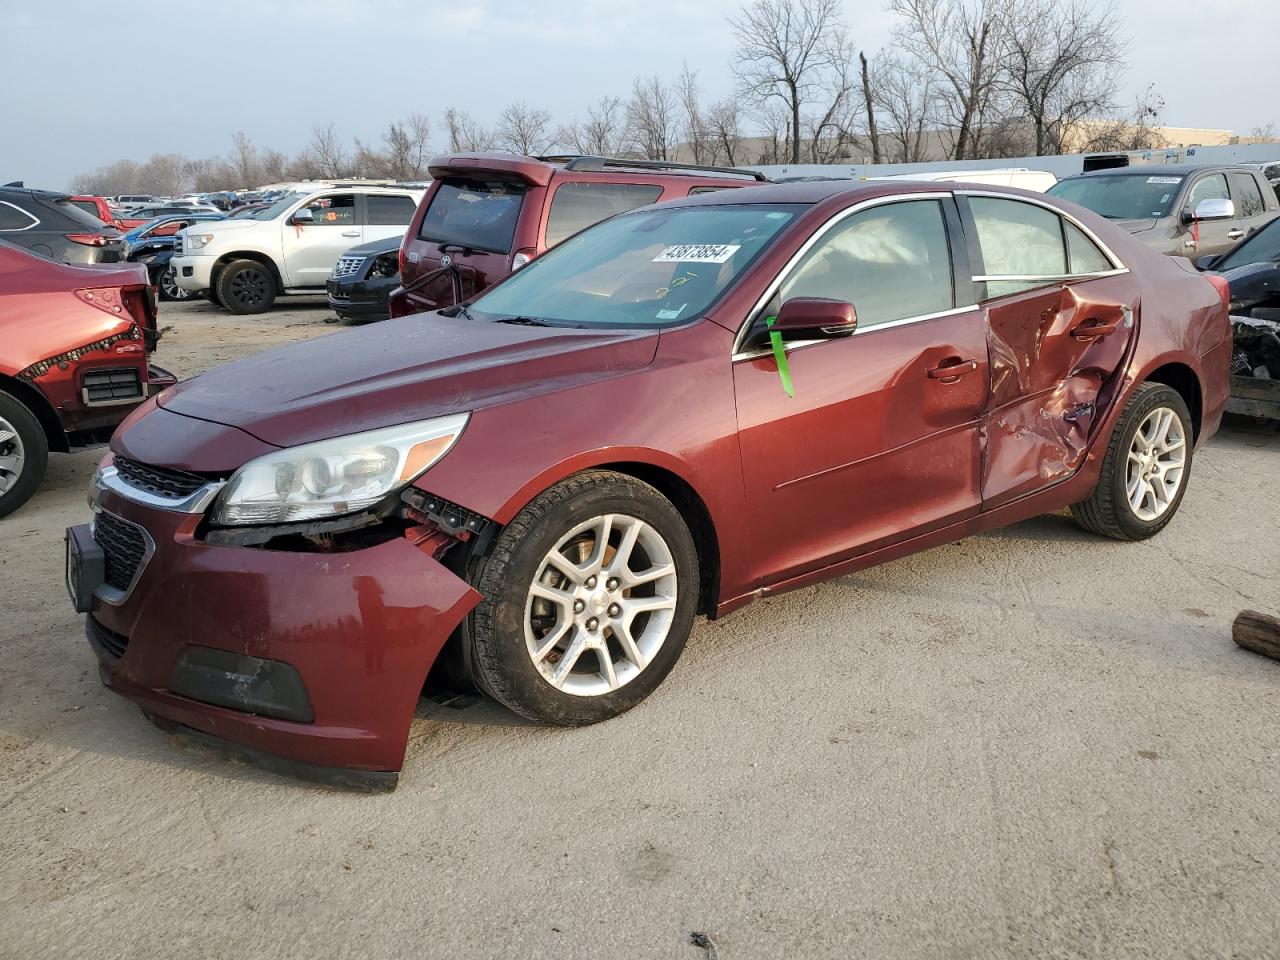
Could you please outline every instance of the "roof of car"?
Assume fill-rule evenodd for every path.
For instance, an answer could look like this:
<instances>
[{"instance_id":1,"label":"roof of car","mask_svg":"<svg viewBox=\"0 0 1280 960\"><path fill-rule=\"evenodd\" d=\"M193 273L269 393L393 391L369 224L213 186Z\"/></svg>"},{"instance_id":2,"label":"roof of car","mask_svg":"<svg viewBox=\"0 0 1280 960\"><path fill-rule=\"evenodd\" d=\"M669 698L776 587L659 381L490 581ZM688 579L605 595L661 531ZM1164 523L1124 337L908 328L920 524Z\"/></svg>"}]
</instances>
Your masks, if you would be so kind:
<instances>
[{"instance_id":1,"label":"roof of car","mask_svg":"<svg viewBox=\"0 0 1280 960\"><path fill-rule=\"evenodd\" d=\"M1183 176L1200 172L1239 170L1247 166L1243 164L1217 164L1183 165L1153 164L1100 169L1085 172L1065 179L1072 179L1083 176L1108 175L1117 176Z\"/></svg>"}]
</instances>

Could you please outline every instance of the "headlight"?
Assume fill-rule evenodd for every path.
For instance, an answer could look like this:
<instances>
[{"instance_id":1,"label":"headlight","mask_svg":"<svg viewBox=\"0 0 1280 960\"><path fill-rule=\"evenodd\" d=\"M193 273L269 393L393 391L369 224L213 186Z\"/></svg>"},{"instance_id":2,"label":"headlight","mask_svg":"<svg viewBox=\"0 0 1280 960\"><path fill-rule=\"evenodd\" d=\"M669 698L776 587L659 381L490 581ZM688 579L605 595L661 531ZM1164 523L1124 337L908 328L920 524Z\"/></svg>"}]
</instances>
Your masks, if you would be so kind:
<instances>
[{"instance_id":1,"label":"headlight","mask_svg":"<svg viewBox=\"0 0 1280 960\"><path fill-rule=\"evenodd\" d=\"M215 235L211 234L184 234L184 250L196 250L204 247L213 240Z\"/></svg>"},{"instance_id":2,"label":"headlight","mask_svg":"<svg viewBox=\"0 0 1280 960\"><path fill-rule=\"evenodd\" d=\"M275 524L329 518L365 509L414 480L448 451L468 423L469 415L465 413L342 437L282 450L248 462L234 474L215 505L212 521L220 525Z\"/></svg>"}]
</instances>

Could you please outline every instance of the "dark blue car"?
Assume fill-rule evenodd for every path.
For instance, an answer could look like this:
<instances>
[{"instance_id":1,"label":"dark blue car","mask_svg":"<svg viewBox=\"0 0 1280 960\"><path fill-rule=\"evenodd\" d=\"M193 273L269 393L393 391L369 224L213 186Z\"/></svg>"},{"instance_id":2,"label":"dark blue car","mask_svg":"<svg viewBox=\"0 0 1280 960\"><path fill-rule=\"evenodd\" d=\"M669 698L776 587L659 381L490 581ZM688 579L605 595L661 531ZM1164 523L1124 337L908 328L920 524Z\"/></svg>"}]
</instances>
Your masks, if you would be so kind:
<instances>
[{"instance_id":1,"label":"dark blue car","mask_svg":"<svg viewBox=\"0 0 1280 960\"><path fill-rule=\"evenodd\" d=\"M175 233L193 223L225 219L226 214L202 213L162 216L136 227L124 235L126 260L146 264L151 281L158 289L160 298L166 300L186 300L197 295L176 286L170 266Z\"/></svg>"}]
</instances>

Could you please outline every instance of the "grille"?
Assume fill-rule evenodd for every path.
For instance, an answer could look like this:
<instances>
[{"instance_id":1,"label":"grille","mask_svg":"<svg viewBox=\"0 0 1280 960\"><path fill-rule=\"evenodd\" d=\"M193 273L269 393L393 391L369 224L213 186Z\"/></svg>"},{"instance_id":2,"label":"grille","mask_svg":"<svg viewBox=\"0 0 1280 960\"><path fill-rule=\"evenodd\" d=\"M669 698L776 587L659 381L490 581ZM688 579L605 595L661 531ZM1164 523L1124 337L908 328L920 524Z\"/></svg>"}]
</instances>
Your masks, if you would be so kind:
<instances>
[{"instance_id":1,"label":"grille","mask_svg":"<svg viewBox=\"0 0 1280 960\"><path fill-rule=\"evenodd\" d=\"M105 583L115 589L124 592L129 589L145 557L146 547L144 535L139 527L109 513L101 512L94 517L93 538L102 548L105 556Z\"/></svg>"},{"instance_id":2,"label":"grille","mask_svg":"<svg viewBox=\"0 0 1280 960\"><path fill-rule=\"evenodd\" d=\"M128 645L128 637L109 630L89 615L86 619L86 630L91 640L95 642L113 657L119 660L124 654Z\"/></svg>"},{"instance_id":3,"label":"grille","mask_svg":"<svg viewBox=\"0 0 1280 960\"><path fill-rule=\"evenodd\" d=\"M366 259L365 257L355 256L343 256L338 259L331 274L332 278L337 279L353 275L357 272Z\"/></svg>"},{"instance_id":4,"label":"grille","mask_svg":"<svg viewBox=\"0 0 1280 960\"><path fill-rule=\"evenodd\" d=\"M173 253L175 256L179 256L183 255L184 249L184 240L182 232L180 230L175 236L173 246Z\"/></svg>"},{"instance_id":5,"label":"grille","mask_svg":"<svg viewBox=\"0 0 1280 960\"><path fill-rule=\"evenodd\" d=\"M144 394L140 373L137 369L92 370L83 376L82 387L85 402L90 405L119 403L142 399Z\"/></svg>"},{"instance_id":6,"label":"grille","mask_svg":"<svg viewBox=\"0 0 1280 960\"><path fill-rule=\"evenodd\" d=\"M203 477L181 471L145 465L133 460L118 457L113 461L119 476L131 486L154 495L177 501L185 499L207 485L210 481Z\"/></svg>"}]
</instances>

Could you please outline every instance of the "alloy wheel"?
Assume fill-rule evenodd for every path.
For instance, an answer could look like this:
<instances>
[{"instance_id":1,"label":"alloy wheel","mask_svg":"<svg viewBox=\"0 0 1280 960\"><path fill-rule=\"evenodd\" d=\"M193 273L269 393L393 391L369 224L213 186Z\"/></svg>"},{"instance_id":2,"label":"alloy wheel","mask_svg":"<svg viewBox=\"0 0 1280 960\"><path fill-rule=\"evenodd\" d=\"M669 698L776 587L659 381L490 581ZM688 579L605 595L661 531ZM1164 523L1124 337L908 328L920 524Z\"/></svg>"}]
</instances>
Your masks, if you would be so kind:
<instances>
[{"instance_id":1,"label":"alloy wheel","mask_svg":"<svg viewBox=\"0 0 1280 960\"><path fill-rule=\"evenodd\" d=\"M1139 519L1149 522L1159 519L1175 501L1186 476L1187 439L1181 419L1173 409L1158 406L1146 416L1135 434L1128 453L1125 489L1130 508Z\"/></svg>"},{"instance_id":2,"label":"alloy wheel","mask_svg":"<svg viewBox=\"0 0 1280 960\"><path fill-rule=\"evenodd\" d=\"M176 272L173 266L168 266L160 275L158 284L165 295L168 299L176 301L185 300L195 295L176 284Z\"/></svg>"},{"instance_id":3,"label":"alloy wheel","mask_svg":"<svg viewBox=\"0 0 1280 960\"><path fill-rule=\"evenodd\" d=\"M678 576L670 547L654 527L632 515L609 514L582 522L563 536L541 561L529 590L523 631L529 656L544 678L559 691L578 696L600 696L616 690L633 680L652 662L666 640L675 615Z\"/></svg>"},{"instance_id":4,"label":"alloy wheel","mask_svg":"<svg viewBox=\"0 0 1280 960\"><path fill-rule=\"evenodd\" d=\"M22 473L25 460L24 449L21 439L15 427L4 418L0 416L0 494L6 493L16 484Z\"/></svg>"}]
</instances>

